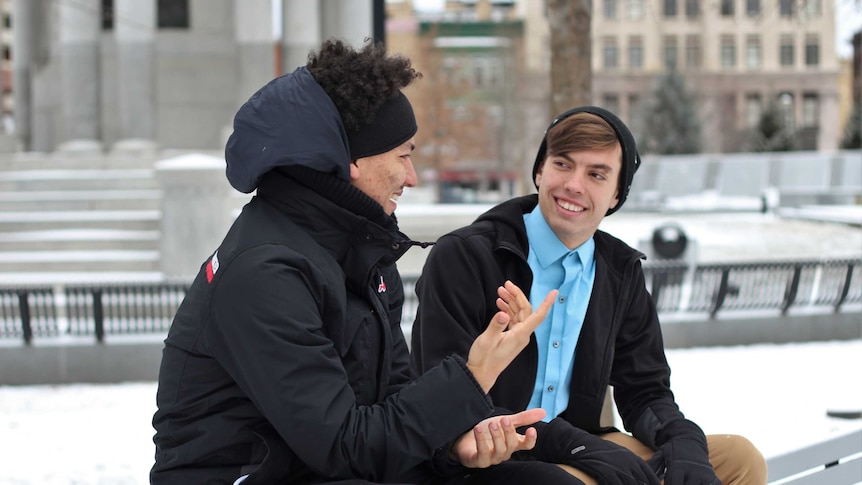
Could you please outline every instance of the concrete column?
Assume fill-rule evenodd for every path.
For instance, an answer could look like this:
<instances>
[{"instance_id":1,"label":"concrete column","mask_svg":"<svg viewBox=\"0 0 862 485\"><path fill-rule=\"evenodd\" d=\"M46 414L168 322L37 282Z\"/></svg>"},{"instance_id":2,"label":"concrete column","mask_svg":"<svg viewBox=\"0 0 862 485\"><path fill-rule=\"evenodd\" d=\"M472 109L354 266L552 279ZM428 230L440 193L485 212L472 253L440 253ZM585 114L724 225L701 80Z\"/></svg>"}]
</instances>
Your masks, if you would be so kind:
<instances>
[{"instance_id":1,"label":"concrete column","mask_svg":"<svg viewBox=\"0 0 862 485\"><path fill-rule=\"evenodd\" d=\"M841 135L838 124L834 120L839 119L839 107L838 94L833 90L821 90L819 101L820 105L819 124L820 129L818 133L817 148L820 151L830 151L838 148Z\"/></svg>"},{"instance_id":2,"label":"concrete column","mask_svg":"<svg viewBox=\"0 0 862 485\"><path fill-rule=\"evenodd\" d=\"M155 139L154 58L154 50L156 7L156 0L114 0L114 32L117 49L117 76L116 81L119 118L119 139L140 139L151 140Z\"/></svg>"},{"instance_id":3,"label":"concrete column","mask_svg":"<svg viewBox=\"0 0 862 485\"><path fill-rule=\"evenodd\" d=\"M155 162L156 175L163 192L161 206L160 269L165 277L192 279L197 273L203 261L216 250L232 221L228 202L231 188L224 175L224 159L202 154L188 154Z\"/></svg>"},{"instance_id":4,"label":"concrete column","mask_svg":"<svg viewBox=\"0 0 862 485\"><path fill-rule=\"evenodd\" d=\"M101 11L101 0L79 0L75 2L57 2L59 49L56 56L60 63L61 127L60 142L74 140L100 140L99 65L99 41L101 30L101 18L96 13Z\"/></svg>"},{"instance_id":5,"label":"concrete column","mask_svg":"<svg viewBox=\"0 0 862 485\"><path fill-rule=\"evenodd\" d=\"M282 68L284 72L291 72L297 67L306 65L308 53L318 48L322 40L320 11L319 0L282 0Z\"/></svg>"},{"instance_id":6,"label":"concrete column","mask_svg":"<svg viewBox=\"0 0 862 485\"><path fill-rule=\"evenodd\" d=\"M237 66L239 102L237 106L244 102L262 86L276 76L275 67L275 42L272 24L273 9L271 0L244 0L235 2L234 13L236 38L238 45L238 66Z\"/></svg>"},{"instance_id":7,"label":"concrete column","mask_svg":"<svg viewBox=\"0 0 862 485\"><path fill-rule=\"evenodd\" d=\"M349 42L355 47L360 47L366 38L373 38L373 0L320 0L322 15L322 30L323 38L335 37L343 39Z\"/></svg>"},{"instance_id":8,"label":"concrete column","mask_svg":"<svg viewBox=\"0 0 862 485\"><path fill-rule=\"evenodd\" d=\"M14 18L15 25L13 30L15 51L13 58L13 87L15 122L15 130L24 150L31 149L32 100L31 93L32 74L34 67L33 51L36 37L36 2L32 0L14 0L13 4Z\"/></svg>"}]
</instances>

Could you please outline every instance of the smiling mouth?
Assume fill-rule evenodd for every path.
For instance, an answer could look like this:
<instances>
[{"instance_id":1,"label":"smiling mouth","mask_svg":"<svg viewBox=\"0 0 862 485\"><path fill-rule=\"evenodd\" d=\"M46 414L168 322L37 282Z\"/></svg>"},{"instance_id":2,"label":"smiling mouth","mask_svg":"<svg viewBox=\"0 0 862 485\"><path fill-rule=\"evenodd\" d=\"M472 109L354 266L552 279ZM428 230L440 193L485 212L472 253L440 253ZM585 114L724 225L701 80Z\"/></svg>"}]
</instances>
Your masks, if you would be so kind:
<instances>
[{"instance_id":1,"label":"smiling mouth","mask_svg":"<svg viewBox=\"0 0 862 485\"><path fill-rule=\"evenodd\" d=\"M576 212L581 212L585 211L585 208L576 205L556 198L557 205L562 208L569 211Z\"/></svg>"}]
</instances>

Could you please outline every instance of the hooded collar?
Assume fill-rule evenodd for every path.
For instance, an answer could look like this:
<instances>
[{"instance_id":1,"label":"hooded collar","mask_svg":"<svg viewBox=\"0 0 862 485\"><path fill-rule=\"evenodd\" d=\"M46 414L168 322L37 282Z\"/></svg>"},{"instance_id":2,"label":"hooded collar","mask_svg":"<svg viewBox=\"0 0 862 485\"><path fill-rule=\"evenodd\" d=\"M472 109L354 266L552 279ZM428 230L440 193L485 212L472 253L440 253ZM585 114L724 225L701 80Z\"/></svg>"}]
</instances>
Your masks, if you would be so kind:
<instances>
[{"instance_id":1,"label":"hooded collar","mask_svg":"<svg viewBox=\"0 0 862 485\"><path fill-rule=\"evenodd\" d=\"M379 205L358 189L339 178L304 167L290 167L272 171L260 179L257 195L275 206L306 231L337 260L346 275L348 286L357 291L367 284L374 268L394 264L411 246L406 236L399 232L394 217L386 215Z\"/></svg>"},{"instance_id":2,"label":"hooded collar","mask_svg":"<svg viewBox=\"0 0 862 485\"><path fill-rule=\"evenodd\" d=\"M236 113L233 123L233 131L227 142L225 152L227 178L233 187L244 193L249 193L257 188L262 175L276 168L292 166L304 166L348 181L350 157L347 136L337 109L323 89L304 66L291 73L275 78L255 93Z\"/></svg>"}]
</instances>

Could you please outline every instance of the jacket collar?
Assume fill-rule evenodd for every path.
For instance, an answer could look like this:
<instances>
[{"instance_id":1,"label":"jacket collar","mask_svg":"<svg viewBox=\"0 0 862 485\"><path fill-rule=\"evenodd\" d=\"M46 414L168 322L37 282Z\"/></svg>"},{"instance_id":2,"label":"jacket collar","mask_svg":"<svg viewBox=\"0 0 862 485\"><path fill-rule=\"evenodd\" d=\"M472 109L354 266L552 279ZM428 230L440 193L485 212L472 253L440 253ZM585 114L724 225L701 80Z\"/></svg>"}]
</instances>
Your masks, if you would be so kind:
<instances>
[{"instance_id":1,"label":"jacket collar","mask_svg":"<svg viewBox=\"0 0 862 485\"><path fill-rule=\"evenodd\" d=\"M355 291L367 285L374 267L393 264L411 245L401 243L407 238L397 230L395 219L386 215L374 201L353 186L337 177L301 167L294 167L288 170L283 169L270 172L261 179L257 196L270 202L306 231L323 247L329 251L343 269L349 286Z\"/></svg>"},{"instance_id":2,"label":"jacket collar","mask_svg":"<svg viewBox=\"0 0 862 485\"><path fill-rule=\"evenodd\" d=\"M480 216L477 221L487 220L494 224L496 231L496 247L511 250L526 260L529 248L523 216L533 210L538 203L538 194L532 194L511 199L495 206ZM642 252L635 250L619 239L601 230L597 230L594 235L596 246L596 254L601 253L612 261L645 258Z\"/></svg>"}]
</instances>

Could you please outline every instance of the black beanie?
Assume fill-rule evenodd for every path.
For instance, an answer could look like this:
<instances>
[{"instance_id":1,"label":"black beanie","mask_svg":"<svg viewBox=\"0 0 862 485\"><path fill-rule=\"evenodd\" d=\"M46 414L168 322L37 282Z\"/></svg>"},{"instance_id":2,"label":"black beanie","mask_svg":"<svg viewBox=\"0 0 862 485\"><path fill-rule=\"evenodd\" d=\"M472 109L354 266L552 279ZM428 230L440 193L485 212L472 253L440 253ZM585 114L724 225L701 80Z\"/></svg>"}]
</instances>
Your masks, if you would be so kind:
<instances>
[{"instance_id":1,"label":"black beanie","mask_svg":"<svg viewBox=\"0 0 862 485\"><path fill-rule=\"evenodd\" d=\"M593 106L584 106L571 109L557 116L547 128L544 135L533 166L532 175L535 185L536 175L540 166L544 161L547 149L547 133L561 121L577 113L583 112L595 115L606 121L615 130L622 149L622 163L618 189L619 193L619 202L607 211L606 216L615 212L624 204L630 190L634 175L641 163L633 135L623 122L616 115L605 109Z\"/></svg>"},{"instance_id":2,"label":"black beanie","mask_svg":"<svg viewBox=\"0 0 862 485\"><path fill-rule=\"evenodd\" d=\"M389 151L399 146L416 134L418 128L412 107L408 99L403 93L399 92L395 97L384 102L375 114L371 122L360 127L356 131L348 132L348 140L351 160L375 155Z\"/></svg>"}]
</instances>

